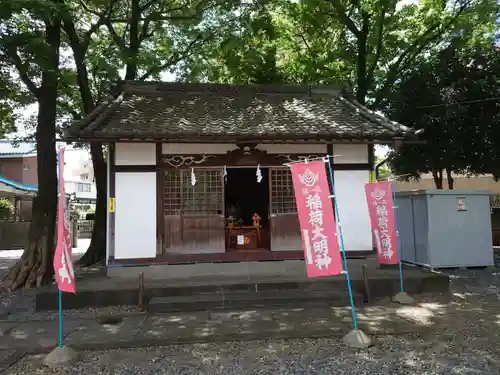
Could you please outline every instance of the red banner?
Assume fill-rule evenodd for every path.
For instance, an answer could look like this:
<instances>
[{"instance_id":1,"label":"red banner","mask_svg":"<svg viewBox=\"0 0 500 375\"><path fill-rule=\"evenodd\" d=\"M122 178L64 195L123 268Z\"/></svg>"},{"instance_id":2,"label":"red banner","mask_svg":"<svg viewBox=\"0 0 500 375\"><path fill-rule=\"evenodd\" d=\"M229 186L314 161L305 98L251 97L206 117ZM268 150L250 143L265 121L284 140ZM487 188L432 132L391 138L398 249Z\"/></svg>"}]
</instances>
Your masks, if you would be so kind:
<instances>
[{"instance_id":1,"label":"red banner","mask_svg":"<svg viewBox=\"0 0 500 375\"><path fill-rule=\"evenodd\" d=\"M295 163L291 165L291 171L302 238L306 266L308 277L316 277L337 275L342 272L342 263L333 210L330 195L330 190L327 179L324 162L320 160L306 163Z\"/></svg>"},{"instance_id":2,"label":"red banner","mask_svg":"<svg viewBox=\"0 0 500 375\"><path fill-rule=\"evenodd\" d=\"M65 196L64 181L64 149L60 149L59 156L59 192L57 236L57 245L54 256L53 263L56 280L59 290L66 292L76 293L75 279L72 258L72 249L70 229L70 219L69 210L67 206L67 200Z\"/></svg>"},{"instance_id":3,"label":"red banner","mask_svg":"<svg viewBox=\"0 0 500 375\"><path fill-rule=\"evenodd\" d=\"M392 185L391 181L381 181L383 182L367 183L365 189L373 236L378 256L379 264L398 264L398 241L395 217Z\"/></svg>"}]
</instances>

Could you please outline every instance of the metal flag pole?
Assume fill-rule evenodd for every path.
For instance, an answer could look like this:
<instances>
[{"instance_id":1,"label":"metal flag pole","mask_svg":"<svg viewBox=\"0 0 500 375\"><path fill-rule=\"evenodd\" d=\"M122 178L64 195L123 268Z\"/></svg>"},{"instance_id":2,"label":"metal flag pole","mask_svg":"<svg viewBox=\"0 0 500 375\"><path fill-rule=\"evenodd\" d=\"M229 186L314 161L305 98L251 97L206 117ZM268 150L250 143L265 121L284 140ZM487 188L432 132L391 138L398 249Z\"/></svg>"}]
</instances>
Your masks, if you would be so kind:
<instances>
[{"instance_id":1,"label":"metal flag pole","mask_svg":"<svg viewBox=\"0 0 500 375\"><path fill-rule=\"evenodd\" d=\"M396 203L396 191L395 176L391 174L391 182L393 198L393 203L394 217L396 229L397 243L398 258L399 266L400 290L396 295L392 297L392 301L401 304L411 304L415 302L413 298L404 291L404 285L403 272L401 252L400 237L399 232L399 228L397 216L398 207Z\"/></svg>"},{"instance_id":2,"label":"metal flag pole","mask_svg":"<svg viewBox=\"0 0 500 375\"><path fill-rule=\"evenodd\" d=\"M58 290L59 324L59 345L46 356L43 361L44 365L54 368L70 364L78 359L78 354L71 348L63 345L63 325L62 294L63 290L75 293L74 276L71 253L71 242L68 224L65 217L66 209L66 205L64 189L64 164L63 149L61 148L58 153L57 160L58 190L58 220L57 224L58 236L57 245L54 253L53 264ZM68 286L61 285L67 280Z\"/></svg>"},{"instance_id":3,"label":"metal flag pole","mask_svg":"<svg viewBox=\"0 0 500 375\"><path fill-rule=\"evenodd\" d=\"M333 157L327 157L325 161L328 165L329 175L331 185L333 202L337 228L338 228L338 236L340 236L340 245L343 258L344 268L347 282L353 322L353 329L343 337L343 343L350 347L363 349L372 345L372 341L370 337L366 335L363 331L358 328L355 306L352 290L350 275L348 270L348 266L343 235L342 225L341 224L335 188L332 164Z\"/></svg>"},{"instance_id":4,"label":"metal flag pole","mask_svg":"<svg viewBox=\"0 0 500 375\"><path fill-rule=\"evenodd\" d=\"M333 169L331 163L332 158L328 157L326 161L328 165L329 175L331 185L332 193L332 200L334 205L334 209L338 231L340 239L341 252L343 257L344 269L346 276L351 307L351 311L352 315L354 329L357 330L358 328L355 306L352 290L350 275L348 269L347 257L346 257L344 241L342 228L340 220L338 207L333 176Z\"/></svg>"},{"instance_id":5,"label":"metal flag pole","mask_svg":"<svg viewBox=\"0 0 500 375\"><path fill-rule=\"evenodd\" d=\"M395 176L391 174L391 180L393 196L394 216L395 223L396 227L397 245L398 256L399 266L400 288L400 292L404 294L404 288L403 273L402 266L401 249L399 232L399 228L397 216L397 211L398 207L396 203L396 191Z\"/></svg>"},{"instance_id":6,"label":"metal flag pole","mask_svg":"<svg viewBox=\"0 0 500 375\"><path fill-rule=\"evenodd\" d=\"M58 298L59 320L59 347L62 348L63 346L63 321L62 300L62 292L58 287ZM60 195L62 192L60 188L60 182L62 169L61 166L61 152L59 149L58 156L58 161L57 165L58 167L58 191ZM59 201L59 205L61 201L61 199L60 198ZM61 218L58 219L61 220Z\"/></svg>"},{"instance_id":7,"label":"metal flag pole","mask_svg":"<svg viewBox=\"0 0 500 375\"><path fill-rule=\"evenodd\" d=\"M327 159L329 160L342 155L327 155L325 156L320 156L312 158L304 158L300 160L292 161L288 163L283 163L284 166L288 166L289 168L292 164L301 163L307 163L313 161L321 160L325 161Z\"/></svg>"}]
</instances>

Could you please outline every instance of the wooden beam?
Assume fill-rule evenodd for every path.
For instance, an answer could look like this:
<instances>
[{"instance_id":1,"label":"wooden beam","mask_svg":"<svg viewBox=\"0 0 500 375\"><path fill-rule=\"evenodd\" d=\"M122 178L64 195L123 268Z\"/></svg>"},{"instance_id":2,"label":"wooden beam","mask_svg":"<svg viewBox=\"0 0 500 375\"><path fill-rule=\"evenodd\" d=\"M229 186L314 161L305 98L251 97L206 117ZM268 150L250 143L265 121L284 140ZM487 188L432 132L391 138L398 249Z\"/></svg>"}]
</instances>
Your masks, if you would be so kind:
<instances>
[{"instance_id":1,"label":"wooden beam","mask_svg":"<svg viewBox=\"0 0 500 375\"><path fill-rule=\"evenodd\" d=\"M117 172L156 172L157 170L157 166L156 164L154 165L116 165L112 166L112 171Z\"/></svg>"}]
</instances>

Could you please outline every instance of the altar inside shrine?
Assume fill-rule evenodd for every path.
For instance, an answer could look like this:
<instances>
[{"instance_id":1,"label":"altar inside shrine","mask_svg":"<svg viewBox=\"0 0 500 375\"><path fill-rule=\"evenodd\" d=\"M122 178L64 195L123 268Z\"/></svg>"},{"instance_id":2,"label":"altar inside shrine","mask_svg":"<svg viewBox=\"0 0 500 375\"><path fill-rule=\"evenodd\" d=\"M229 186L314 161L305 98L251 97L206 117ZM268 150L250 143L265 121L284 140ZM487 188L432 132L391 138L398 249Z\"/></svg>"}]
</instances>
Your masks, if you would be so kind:
<instances>
[{"instance_id":1,"label":"altar inside shrine","mask_svg":"<svg viewBox=\"0 0 500 375\"><path fill-rule=\"evenodd\" d=\"M226 168L225 177L226 190L225 195L226 251L251 250L269 250L270 246L268 236L269 230L268 226L269 222L269 172L268 168L230 168Z\"/></svg>"},{"instance_id":2,"label":"altar inside shrine","mask_svg":"<svg viewBox=\"0 0 500 375\"><path fill-rule=\"evenodd\" d=\"M264 241L265 237L264 234L268 232L260 224L261 218L256 212L252 217L253 225L235 225L232 221L228 222L226 229L227 231L227 251L236 250L259 250L257 249L268 250Z\"/></svg>"}]
</instances>

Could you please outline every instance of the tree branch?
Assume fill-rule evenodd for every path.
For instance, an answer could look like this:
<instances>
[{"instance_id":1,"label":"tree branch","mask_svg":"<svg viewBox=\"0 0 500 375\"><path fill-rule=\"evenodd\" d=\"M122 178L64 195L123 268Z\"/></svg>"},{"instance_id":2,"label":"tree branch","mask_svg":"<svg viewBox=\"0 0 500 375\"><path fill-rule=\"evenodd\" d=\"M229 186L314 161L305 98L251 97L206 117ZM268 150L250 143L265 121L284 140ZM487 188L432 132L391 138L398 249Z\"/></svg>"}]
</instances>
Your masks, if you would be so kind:
<instances>
[{"instance_id":1,"label":"tree branch","mask_svg":"<svg viewBox=\"0 0 500 375\"><path fill-rule=\"evenodd\" d=\"M79 120L82 118L81 114L74 110L70 104L67 101L63 100L58 100L57 103L58 106L66 111L72 116L73 120Z\"/></svg>"},{"instance_id":2,"label":"tree branch","mask_svg":"<svg viewBox=\"0 0 500 375\"><path fill-rule=\"evenodd\" d=\"M107 13L105 12L103 12L101 13L97 11L91 9L85 4L83 0L79 0L79 4L81 5L84 10L93 15L100 18L103 14Z\"/></svg>"},{"instance_id":3,"label":"tree branch","mask_svg":"<svg viewBox=\"0 0 500 375\"><path fill-rule=\"evenodd\" d=\"M352 32L355 36L359 36L360 32L360 31L357 27L353 21L347 14L346 8L345 8L339 0L332 0L333 6L335 10L336 8L337 13L335 16L338 20L346 26L348 30Z\"/></svg>"},{"instance_id":4,"label":"tree branch","mask_svg":"<svg viewBox=\"0 0 500 375\"><path fill-rule=\"evenodd\" d=\"M313 52L309 44L303 34L295 34L299 36L300 36L309 52L311 56L312 58L313 56Z\"/></svg>"},{"instance_id":5,"label":"tree branch","mask_svg":"<svg viewBox=\"0 0 500 375\"><path fill-rule=\"evenodd\" d=\"M462 13L466 9L466 5L463 5L448 21L443 27L439 22L431 26L423 33L418 37L415 40L399 57L395 63L390 67L386 79L382 88L377 95L374 106L377 106L383 98L390 85L392 85L400 71L420 53L433 41L449 29ZM438 29L438 32L434 32Z\"/></svg>"},{"instance_id":6,"label":"tree branch","mask_svg":"<svg viewBox=\"0 0 500 375\"><path fill-rule=\"evenodd\" d=\"M106 19L109 19L111 15L112 10L114 6L118 0L111 0L107 10L106 11L101 13L98 20L95 24L92 24L88 31L85 33L81 41L81 45L83 50L87 50L88 47L93 34L97 31L100 27L105 25Z\"/></svg>"},{"instance_id":7,"label":"tree branch","mask_svg":"<svg viewBox=\"0 0 500 375\"><path fill-rule=\"evenodd\" d=\"M384 28L385 14L387 6L387 3L384 3L380 12L377 22L377 43L375 49L375 54L372 63L369 68L367 74L367 82L373 82L374 73L381 55L381 53L383 46L383 34Z\"/></svg>"},{"instance_id":8,"label":"tree branch","mask_svg":"<svg viewBox=\"0 0 500 375\"><path fill-rule=\"evenodd\" d=\"M114 20L111 19L112 10L117 1L118 0L113 0L111 1L107 10L102 12L96 11L90 8L85 4L83 0L79 0L80 4L84 10L98 18L98 22L89 29L85 35L82 45L88 46L88 45L93 34L100 27L105 25L110 33L113 40L123 52L126 48L126 47L123 41L116 32L113 25Z\"/></svg>"},{"instance_id":9,"label":"tree branch","mask_svg":"<svg viewBox=\"0 0 500 375\"><path fill-rule=\"evenodd\" d=\"M111 20L108 17L104 22L114 42L119 48L122 52L126 51L127 47L124 41L116 32L113 25Z\"/></svg>"},{"instance_id":10,"label":"tree branch","mask_svg":"<svg viewBox=\"0 0 500 375\"><path fill-rule=\"evenodd\" d=\"M39 99L40 90L29 76L28 71L27 65L23 63L18 53L16 48L9 45L6 49L10 59L18 71L20 77L22 81L35 98Z\"/></svg>"},{"instance_id":11,"label":"tree branch","mask_svg":"<svg viewBox=\"0 0 500 375\"><path fill-rule=\"evenodd\" d=\"M198 43L201 40L205 41L209 38L202 38L202 34L199 34L196 38L192 40L186 48L181 52L177 52L172 55L165 63L158 67L153 67L147 70L139 79L141 81L145 80L154 74L162 71L176 64L180 61L187 57Z\"/></svg>"}]
</instances>

